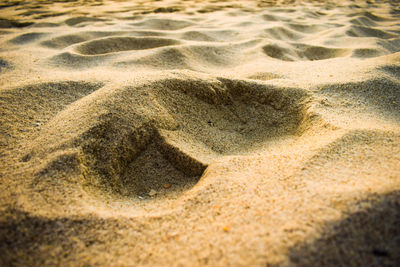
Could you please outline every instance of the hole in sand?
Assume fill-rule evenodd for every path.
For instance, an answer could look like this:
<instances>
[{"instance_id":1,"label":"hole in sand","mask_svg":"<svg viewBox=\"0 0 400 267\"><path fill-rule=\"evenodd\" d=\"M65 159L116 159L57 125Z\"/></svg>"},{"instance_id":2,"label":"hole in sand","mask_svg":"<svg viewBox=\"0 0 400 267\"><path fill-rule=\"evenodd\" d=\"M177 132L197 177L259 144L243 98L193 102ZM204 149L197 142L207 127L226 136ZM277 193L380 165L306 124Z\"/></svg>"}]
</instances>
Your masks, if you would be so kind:
<instances>
[{"instance_id":1,"label":"hole in sand","mask_svg":"<svg viewBox=\"0 0 400 267\"><path fill-rule=\"evenodd\" d=\"M305 101L307 94L302 90L291 88L277 88L256 83L222 79L212 81L175 78L161 81L155 86L145 92L141 88L130 95L141 99L140 104L135 104L135 99L127 100L130 107L130 112L114 112L106 114L98 119L99 123L81 136L83 155L81 161L85 167L84 176L89 183L102 191L128 197L153 199L166 196L176 198L196 184L207 167L219 158L231 155L243 155L265 148L266 143L273 138L279 138L289 134L298 134L307 114ZM146 121L137 117L154 112L154 118Z\"/></svg>"}]
</instances>

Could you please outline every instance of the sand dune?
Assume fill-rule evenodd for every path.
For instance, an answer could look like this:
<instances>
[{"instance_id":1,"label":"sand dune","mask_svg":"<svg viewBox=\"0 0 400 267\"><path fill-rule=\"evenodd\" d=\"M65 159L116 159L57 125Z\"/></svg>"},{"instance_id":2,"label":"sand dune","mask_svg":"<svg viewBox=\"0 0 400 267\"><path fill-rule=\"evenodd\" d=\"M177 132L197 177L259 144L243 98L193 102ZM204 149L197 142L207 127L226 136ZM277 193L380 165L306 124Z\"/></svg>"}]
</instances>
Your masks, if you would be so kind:
<instances>
[{"instance_id":1,"label":"sand dune","mask_svg":"<svg viewBox=\"0 0 400 267\"><path fill-rule=\"evenodd\" d=\"M400 5L391 1L142 1L25 1L10 0L0 3L0 126L0 265L5 266L81 265L128 266L241 266L246 265L257 266L394 266L399 264L400 164Z\"/></svg>"}]
</instances>

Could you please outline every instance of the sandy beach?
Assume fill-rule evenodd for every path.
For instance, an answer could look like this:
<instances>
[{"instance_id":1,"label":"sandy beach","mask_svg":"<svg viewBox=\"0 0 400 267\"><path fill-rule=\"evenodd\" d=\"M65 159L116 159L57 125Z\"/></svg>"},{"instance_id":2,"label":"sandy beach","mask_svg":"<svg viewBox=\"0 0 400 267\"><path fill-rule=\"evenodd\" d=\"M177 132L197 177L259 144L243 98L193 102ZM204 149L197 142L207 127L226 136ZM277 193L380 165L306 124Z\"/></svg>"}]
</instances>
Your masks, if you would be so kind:
<instances>
[{"instance_id":1,"label":"sandy beach","mask_svg":"<svg viewBox=\"0 0 400 267\"><path fill-rule=\"evenodd\" d=\"M396 1L285 1L229 1L168 0L150 1L83 1L31 1L7 0L0 3L0 266L396 266L400 265L400 3Z\"/></svg>"}]
</instances>

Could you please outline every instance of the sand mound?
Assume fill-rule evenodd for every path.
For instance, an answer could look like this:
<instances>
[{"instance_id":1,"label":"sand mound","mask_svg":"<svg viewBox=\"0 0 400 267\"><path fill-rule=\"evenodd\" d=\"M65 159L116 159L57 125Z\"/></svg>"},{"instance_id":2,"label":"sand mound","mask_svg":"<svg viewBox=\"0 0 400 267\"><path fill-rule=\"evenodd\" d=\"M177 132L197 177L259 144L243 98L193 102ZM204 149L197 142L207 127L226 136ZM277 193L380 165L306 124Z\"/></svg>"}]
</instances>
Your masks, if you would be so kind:
<instances>
[{"instance_id":1,"label":"sand mound","mask_svg":"<svg viewBox=\"0 0 400 267\"><path fill-rule=\"evenodd\" d=\"M36 41L37 40L47 35L46 33L34 32L33 33L29 33L23 34L12 39L9 41L15 44L19 44L21 45Z\"/></svg>"},{"instance_id":2,"label":"sand mound","mask_svg":"<svg viewBox=\"0 0 400 267\"><path fill-rule=\"evenodd\" d=\"M210 80L194 79L190 76L181 74L155 81L156 87L149 83L144 87L126 86L110 93L108 88L104 88L61 111L47 123L42 126L40 135L33 143L35 148L27 154L37 156L51 152L58 155L38 173L43 174L58 173L52 170L54 165L58 171L60 159L57 150L74 150L73 156L68 156L65 164L82 162L81 170L87 182L107 192L114 192L125 195L144 195L152 189L161 189L164 184L180 184L198 180L207 166L220 157L242 153L248 153L275 136L294 134L307 123L307 92L293 88L279 88L238 80L231 80L222 78ZM138 103L137 95L143 95ZM90 114L86 114L85 110L93 110ZM61 161L65 161L63 153ZM175 171L174 175L167 174Z\"/></svg>"},{"instance_id":3,"label":"sand mound","mask_svg":"<svg viewBox=\"0 0 400 267\"><path fill-rule=\"evenodd\" d=\"M122 33L116 32L106 32L92 31L88 31L86 32L82 32L75 34L71 34L63 35L52 38L52 39L41 42L42 45L50 48L61 49L67 47L76 43L81 43L89 40L112 35L117 35Z\"/></svg>"},{"instance_id":4,"label":"sand mound","mask_svg":"<svg viewBox=\"0 0 400 267\"><path fill-rule=\"evenodd\" d=\"M35 1L25 2L10 0L1 4L0 35L0 213L0 266L92 265L117 266L245 266L277 266L350 265L395 266L400 264L399 238L400 142L400 6L390 1L327 1L323 2L277 1L140 1Z\"/></svg>"},{"instance_id":5,"label":"sand mound","mask_svg":"<svg viewBox=\"0 0 400 267\"><path fill-rule=\"evenodd\" d=\"M93 22L104 21L104 20L99 18L83 17L75 17L68 19L64 22L68 25L71 26L76 26L74 27L80 26L84 26L79 24L87 22Z\"/></svg>"},{"instance_id":6,"label":"sand mound","mask_svg":"<svg viewBox=\"0 0 400 267\"><path fill-rule=\"evenodd\" d=\"M78 46L76 49L79 53L87 55L92 55L123 51L149 49L158 47L175 45L179 44L179 41L171 39L145 37L141 38L129 37L109 37L103 39L87 42Z\"/></svg>"},{"instance_id":7,"label":"sand mound","mask_svg":"<svg viewBox=\"0 0 400 267\"><path fill-rule=\"evenodd\" d=\"M190 23L192 22L179 20L165 19L147 19L143 20L143 21L135 23L131 23L130 25L135 26L141 28L149 29L162 30L177 30L185 28L190 26L194 24Z\"/></svg>"}]
</instances>

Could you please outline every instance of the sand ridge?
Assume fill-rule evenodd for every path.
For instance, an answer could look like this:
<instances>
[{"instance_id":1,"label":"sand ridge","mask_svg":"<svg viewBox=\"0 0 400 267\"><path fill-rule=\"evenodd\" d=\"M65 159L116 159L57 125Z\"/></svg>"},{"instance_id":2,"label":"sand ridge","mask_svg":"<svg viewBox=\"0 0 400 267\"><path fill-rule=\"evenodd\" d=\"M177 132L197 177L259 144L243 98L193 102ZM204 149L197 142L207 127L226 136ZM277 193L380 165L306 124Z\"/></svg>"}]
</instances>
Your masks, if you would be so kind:
<instances>
[{"instance_id":1,"label":"sand ridge","mask_svg":"<svg viewBox=\"0 0 400 267\"><path fill-rule=\"evenodd\" d=\"M308 266L312 265L391 266L399 264L400 112L400 6L392 1L90 1L10 1L0 3L0 245L2 252L0 263L5 266L68 265L161 266L228 266Z\"/></svg>"}]
</instances>

